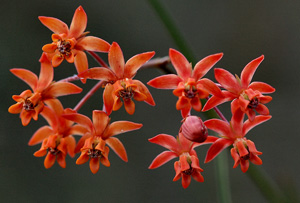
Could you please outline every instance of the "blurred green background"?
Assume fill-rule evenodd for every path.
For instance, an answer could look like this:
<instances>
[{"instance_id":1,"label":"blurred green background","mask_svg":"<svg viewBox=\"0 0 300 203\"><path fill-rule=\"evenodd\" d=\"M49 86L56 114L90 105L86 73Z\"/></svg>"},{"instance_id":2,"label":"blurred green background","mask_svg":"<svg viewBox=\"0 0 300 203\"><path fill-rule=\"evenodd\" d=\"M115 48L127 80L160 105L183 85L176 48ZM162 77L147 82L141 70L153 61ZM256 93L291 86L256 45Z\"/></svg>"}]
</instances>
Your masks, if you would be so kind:
<instances>
[{"instance_id":1,"label":"blurred green background","mask_svg":"<svg viewBox=\"0 0 300 203\"><path fill-rule=\"evenodd\" d=\"M36 1L1 0L0 23L1 29L0 36L1 92L1 96L0 173L0 194L1 202L217 202L217 182L215 176L215 160L208 164L203 163L208 146L201 147L197 149L205 180L202 184L193 180L187 190L182 188L181 181L172 182L175 173L172 161L155 170L149 170L148 167L154 157L164 150L161 146L149 143L148 139L160 133L176 135L180 127L181 115L175 108L177 98L169 91L149 88L156 102L156 108L141 102L136 102L136 113L131 117L122 109L111 114L112 120L127 120L144 124L143 129L117 136L125 145L130 162L125 163L112 152L110 154L111 167L100 166L99 172L95 175L90 172L88 164L77 166L75 160L68 157L66 169L60 168L57 163L50 169L45 169L43 165L44 158L37 158L32 155L41 145L30 147L26 144L34 132L46 123L41 116L37 122L32 122L26 127L22 126L18 115L9 114L6 109L15 102L10 98L14 94L19 94L29 87L9 72L10 68L26 68L38 74L40 69L38 60L42 52L41 47L51 41L51 32L39 22L38 16L49 16L58 18L69 25L77 6L82 5L88 16L87 30L93 35L110 42L117 41L122 49L126 60L138 53L149 51L156 51L156 58L168 55L169 48L178 49L160 20L148 2L144 0L113 1L107 0L96 1L68 0ZM253 79L271 84L277 90L272 96L274 100L267 105L273 117L270 121L253 129L247 137L255 142L258 150L263 152L261 168L284 190L292 196L299 191L300 184L299 165L299 152L298 148L300 139L299 115L300 35L300 1L284 1L280 0L266 1L211 1L203 2L195 0L184 1L162 0L161 2L173 18L194 54L197 61L211 54L223 52L225 57L216 65L239 75L245 65L253 59L264 53L265 59L256 72ZM232 169L233 161L228 154L229 174L233 202L267 202L246 174L242 173L240 168ZM102 89L79 111L91 118L92 110L102 108ZM65 107L74 107L80 99L96 81L88 81L85 86L75 83L85 88L82 94L60 98ZM55 79L58 80L76 73L74 66L65 62L55 70ZM163 72L153 69L138 71L136 78L145 83ZM230 120L229 102L219 107L225 112L225 116ZM98 65L89 57L90 68ZM214 81L212 69L206 76ZM106 54L100 55L106 60ZM202 113L193 113L202 117Z\"/></svg>"}]
</instances>

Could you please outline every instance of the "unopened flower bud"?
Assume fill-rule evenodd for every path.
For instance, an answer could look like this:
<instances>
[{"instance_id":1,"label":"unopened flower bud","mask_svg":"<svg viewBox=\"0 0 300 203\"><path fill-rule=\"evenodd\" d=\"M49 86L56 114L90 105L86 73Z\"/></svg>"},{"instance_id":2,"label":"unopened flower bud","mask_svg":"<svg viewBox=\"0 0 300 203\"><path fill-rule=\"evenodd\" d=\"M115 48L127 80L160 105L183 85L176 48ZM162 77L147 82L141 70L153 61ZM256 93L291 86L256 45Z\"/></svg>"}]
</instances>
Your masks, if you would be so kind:
<instances>
[{"instance_id":1,"label":"unopened flower bud","mask_svg":"<svg viewBox=\"0 0 300 203\"><path fill-rule=\"evenodd\" d=\"M207 138L208 134L208 131L201 118L200 118L196 116L188 116L184 121L181 127L181 131L184 136L191 141L200 143L204 142Z\"/></svg>"}]
</instances>

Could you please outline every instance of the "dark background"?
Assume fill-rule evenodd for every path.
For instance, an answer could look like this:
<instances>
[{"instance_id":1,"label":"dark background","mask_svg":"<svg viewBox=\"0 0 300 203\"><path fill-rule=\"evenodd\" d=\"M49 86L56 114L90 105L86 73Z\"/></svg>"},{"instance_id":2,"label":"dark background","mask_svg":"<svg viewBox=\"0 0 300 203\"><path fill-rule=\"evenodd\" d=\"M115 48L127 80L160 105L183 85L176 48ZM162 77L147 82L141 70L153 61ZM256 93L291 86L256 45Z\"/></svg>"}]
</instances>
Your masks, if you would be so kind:
<instances>
[{"instance_id":1,"label":"dark background","mask_svg":"<svg viewBox=\"0 0 300 203\"><path fill-rule=\"evenodd\" d=\"M77 6L82 5L88 16L87 30L94 36L104 39L110 43L114 41L118 42L122 49L126 60L138 53L149 51L156 51L156 58L168 55L169 48L178 49L160 20L146 0L111 1L107 0L95 1L54 0L50 1L27 1L7 0L1 1L0 24L1 28L0 37L1 90L0 179L0 197L3 202L183 202L217 202L215 170L215 160L208 164L203 163L208 145L197 149L205 181L197 184L193 179L188 189L183 189L180 181L172 182L175 173L172 161L155 170L149 170L148 167L154 157L164 150L161 146L149 143L148 139L160 133L176 135L179 129L181 119L180 114L175 108L176 98L171 91L149 88L156 102L156 107L152 107L142 102L136 102L136 113L131 117L122 109L111 114L112 120L128 120L144 124L143 129L118 136L125 146L128 154L129 162L125 163L112 152L109 156L111 167L100 166L99 172L95 175L91 173L87 164L76 166L75 159L67 158L67 169L62 169L56 164L50 169L45 169L43 165L44 158L37 158L32 155L40 146L29 147L27 143L34 132L46 123L41 116L37 122L32 122L26 127L22 126L18 115L9 114L6 109L15 102L10 98L14 94L19 94L29 86L8 72L12 68L26 68L38 74L40 69L38 61L43 45L51 42L51 32L39 22L38 15L57 17L69 25ZM223 52L225 57L216 65L239 75L245 65L253 59L264 53L265 59L256 72L254 80L267 82L276 88L276 92L272 94L273 100L267 105L273 117L270 121L253 129L247 137L255 142L258 150L263 152L261 168L282 188L297 192L300 186L299 163L299 93L300 13L300 1L269 1L216 1L203 3L195 0L184 1L162 0L163 4L171 15L194 53L197 61L210 54ZM242 173L240 168L232 169L233 159L228 155L229 172L233 202L266 202L264 198L246 174ZM91 117L92 109L102 109L101 94L100 90L79 112ZM82 94L60 98L65 107L73 107L96 81L88 81ZM76 73L74 66L65 62L55 70L55 79L58 80ZM164 73L158 70L148 69L137 72L136 78L145 83L151 79ZM230 120L229 102L221 106L226 116ZM90 68L97 65L90 56L89 61ZM206 75L213 80L213 70ZM105 60L107 55L100 54Z\"/></svg>"}]
</instances>

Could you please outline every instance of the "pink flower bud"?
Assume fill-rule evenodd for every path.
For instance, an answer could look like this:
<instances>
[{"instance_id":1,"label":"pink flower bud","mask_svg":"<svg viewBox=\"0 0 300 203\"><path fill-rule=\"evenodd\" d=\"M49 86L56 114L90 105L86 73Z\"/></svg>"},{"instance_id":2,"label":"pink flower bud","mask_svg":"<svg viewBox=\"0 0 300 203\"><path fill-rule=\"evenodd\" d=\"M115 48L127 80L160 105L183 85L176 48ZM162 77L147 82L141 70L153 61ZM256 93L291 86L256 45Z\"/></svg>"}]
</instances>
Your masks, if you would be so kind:
<instances>
[{"instance_id":1,"label":"pink flower bud","mask_svg":"<svg viewBox=\"0 0 300 203\"><path fill-rule=\"evenodd\" d=\"M208 131L202 120L199 117L195 116L188 116L184 121L181 127L181 131L184 136L191 141L200 143L204 142L207 138L208 134Z\"/></svg>"}]
</instances>

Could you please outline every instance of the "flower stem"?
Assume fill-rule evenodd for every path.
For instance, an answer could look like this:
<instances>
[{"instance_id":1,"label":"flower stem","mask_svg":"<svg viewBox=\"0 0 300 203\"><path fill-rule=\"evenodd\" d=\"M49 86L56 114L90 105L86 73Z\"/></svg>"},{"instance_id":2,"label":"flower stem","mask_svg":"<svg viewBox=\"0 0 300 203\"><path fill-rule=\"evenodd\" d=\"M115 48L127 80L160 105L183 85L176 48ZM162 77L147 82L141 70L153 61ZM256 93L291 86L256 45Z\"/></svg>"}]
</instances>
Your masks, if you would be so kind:
<instances>
[{"instance_id":1,"label":"flower stem","mask_svg":"<svg viewBox=\"0 0 300 203\"><path fill-rule=\"evenodd\" d=\"M92 51L87 51L94 59L95 61L99 63L99 65L103 66L101 67L109 68L109 67L101 57L99 57L99 55Z\"/></svg>"}]
</instances>

